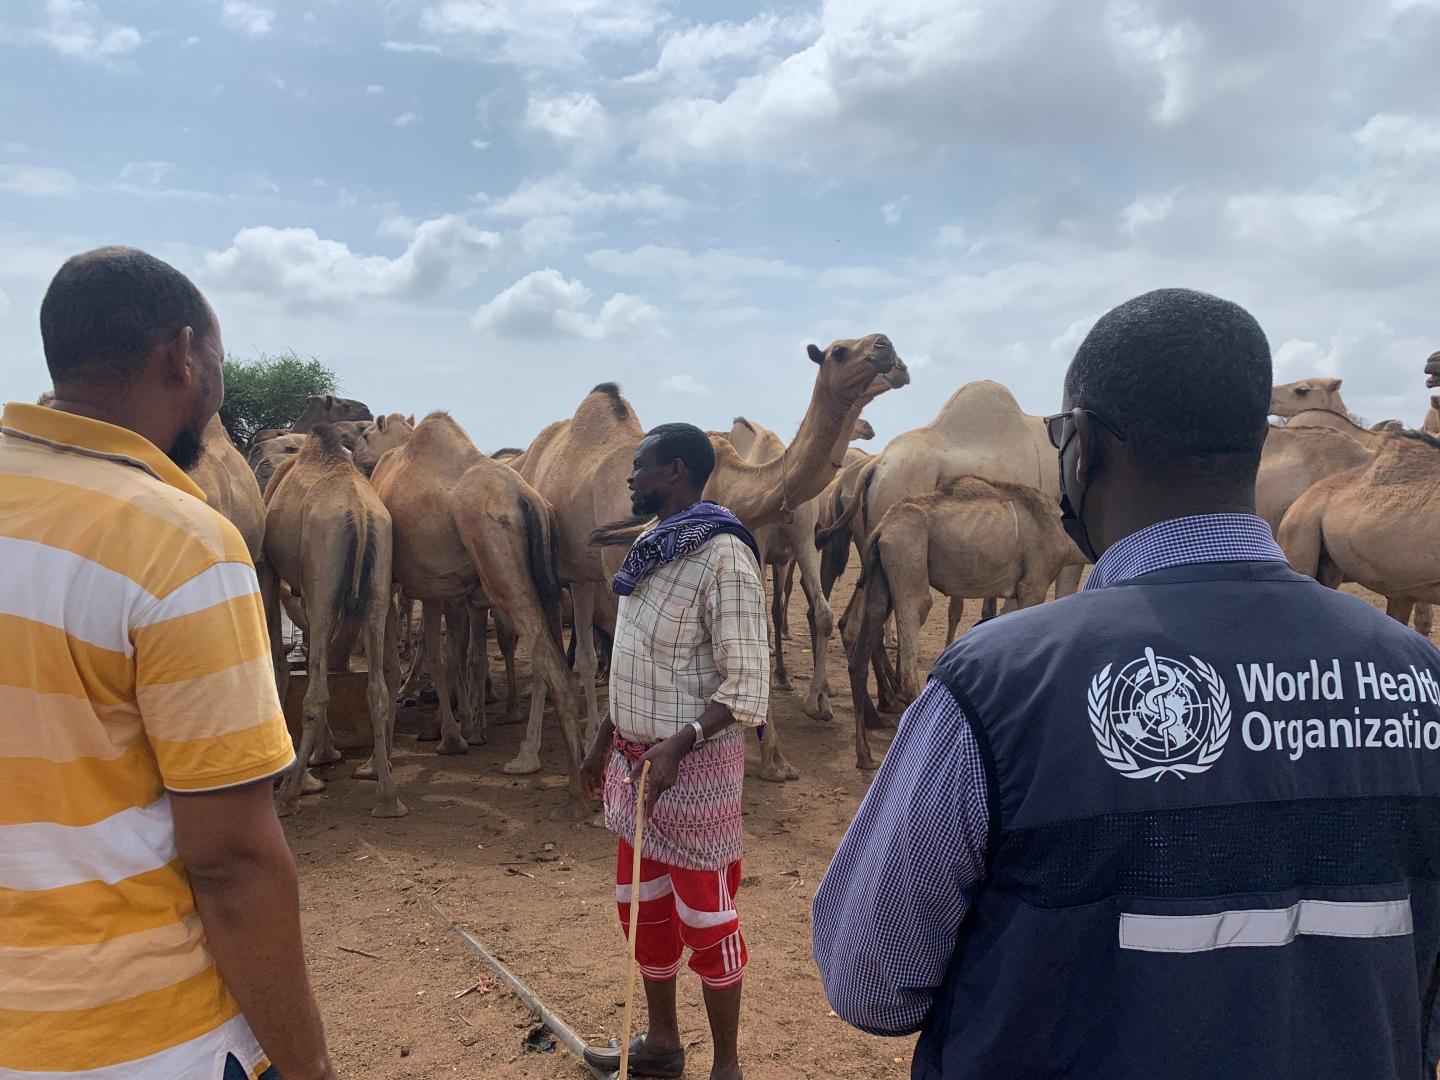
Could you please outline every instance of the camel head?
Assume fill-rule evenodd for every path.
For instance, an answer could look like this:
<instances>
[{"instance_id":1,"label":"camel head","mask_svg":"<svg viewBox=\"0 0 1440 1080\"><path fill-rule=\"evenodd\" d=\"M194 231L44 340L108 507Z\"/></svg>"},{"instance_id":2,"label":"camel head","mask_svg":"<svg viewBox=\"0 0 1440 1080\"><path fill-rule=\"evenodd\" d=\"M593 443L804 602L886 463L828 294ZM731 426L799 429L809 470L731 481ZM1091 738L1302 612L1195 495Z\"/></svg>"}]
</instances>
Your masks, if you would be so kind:
<instances>
[{"instance_id":1,"label":"camel head","mask_svg":"<svg viewBox=\"0 0 1440 1080\"><path fill-rule=\"evenodd\" d=\"M866 420L862 418L857 418L852 427L851 437L851 441L868 441L875 438L876 433L872 425Z\"/></svg>"},{"instance_id":2,"label":"camel head","mask_svg":"<svg viewBox=\"0 0 1440 1080\"><path fill-rule=\"evenodd\" d=\"M1426 388L1435 388L1440 387L1440 351L1436 351L1429 356L1424 369L1427 376Z\"/></svg>"},{"instance_id":3,"label":"camel head","mask_svg":"<svg viewBox=\"0 0 1440 1080\"><path fill-rule=\"evenodd\" d=\"M370 477L384 452L407 443L414 429L413 420L397 412L379 417L365 427L355 442L352 449L354 463L362 474Z\"/></svg>"},{"instance_id":4,"label":"camel head","mask_svg":"<svg viewBox=\"0 0 1440 1080\"><path fill-rule=\"evenodd\" d=\"M368 406L357 400L338 397L332 394L312 395L307 399L306 406L300 417L291 425L291 430L298 433L307 432L317 423L332 423L340 421L371 421L373 416Z\"/></svg>"},{"instance_id":5,"label":"camel head","mask_svg":"<svg viewBox=\"0 0 1440 1080\"><path fill-rule=\"evenodd\" d=\"M1371 426L1370 431L1375 433L1392 434L1397 434L1407 430L1403 422L1397 419L1388 419L1375 424Z\"/></svg>"},{"instance_id":6,"label":"camel head","mask_svg":"<svg viewBox=\"0 0 1440 1080\"><path fill-rule=\"evenodd\" d=\"M810 359L821 367L816 390L823 390L847 406L862 405L890 389L896 389L909 384L909 373L889 338L883 334L872 334L862 338L837 340L824 350L811 343L807 350Z\"/></svg>"},{"instance_id":7,"label":"camel head","mask_svg":"<svg viewBox=\"0 0 1440 1080\"><path fill-rule=\"evenodd\" d=\"M1338 394L1343 379L1331 377L1315 377L1273 387L1269 415L1288 418L1307 410L1315 409L1336 412L1346 416L1346 410Z\"/></svg>"},{"instance_id":8,"label":"camel head","mask_svg":"<svg viewBox=\"0 0 1440 1080\"><path fill-rule=\"evenodd\" d=\"M275 471L285 459L299 453L307 437L303 434L286 434L270 438L252 447L248 460L263 493Z\"/></svg>"}]
</instances>

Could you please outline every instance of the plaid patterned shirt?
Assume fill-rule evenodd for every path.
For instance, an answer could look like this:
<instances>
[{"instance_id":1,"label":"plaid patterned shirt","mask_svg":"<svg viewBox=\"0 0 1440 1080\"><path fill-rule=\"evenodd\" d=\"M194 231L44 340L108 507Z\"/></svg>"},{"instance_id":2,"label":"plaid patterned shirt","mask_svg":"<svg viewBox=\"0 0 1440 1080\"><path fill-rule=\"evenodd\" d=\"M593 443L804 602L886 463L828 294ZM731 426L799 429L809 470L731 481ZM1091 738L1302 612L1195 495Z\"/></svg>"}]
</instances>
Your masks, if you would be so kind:
<instances>
[{"instance_id":1,"label":"plaid patterned shirt","mask_svg":"<svg viewBox=\"0 0 1440 1080\"><path fill-rule=\"evenodd\" d=\"M621 597L609 679L610 716L622 738L650 744L670 736L700 716L713 700L729 707L739 725L752 728L764 722L768 708L770 660L766 600L758 566L744 543L734 535L720 533L700 550L656 568L629 596Z\"/></svg>"},{"instance_id":2,"label":"plaid patterned shirt","mask_svg":"<svg viewBox=\"0 0 1440 1080\"><path fill-rule=\"evenodd\" d=\"M920 1029L950 964L962 923L983 880L989 822L984 768L975 734L952 694L933 680L905 713L895 737L813 900L813 952L829 999L839 1017L872 1034L900 1036ZM1285 560L1264 520L1254 516L1229 514L1177 518L1149 527L1117 543L1102 556L1086 589L1105 587L1160 569L1195 563Z\"/></svg>"}]
</instances>

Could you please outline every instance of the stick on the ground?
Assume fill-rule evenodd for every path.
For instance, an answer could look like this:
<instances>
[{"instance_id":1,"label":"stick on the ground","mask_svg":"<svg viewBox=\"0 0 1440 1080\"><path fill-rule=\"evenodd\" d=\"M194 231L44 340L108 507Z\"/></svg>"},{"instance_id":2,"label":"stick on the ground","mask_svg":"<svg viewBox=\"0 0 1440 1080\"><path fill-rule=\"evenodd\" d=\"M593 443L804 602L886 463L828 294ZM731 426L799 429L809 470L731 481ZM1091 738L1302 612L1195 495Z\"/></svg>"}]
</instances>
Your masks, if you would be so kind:
<instances>
[{"instance_id":1,"label":"stick on the ground","mask_svg":"<svg viewBox=\"0 0 1440 1080\"><path fill-rule=\"evenodd\" d=\"M337 946L338 950L343 952L379 960L384 958L376 954L362 950L343 946Z\"/></svg>"},{"instance_id":2,"label":"stick on the ground","mask_svg":"<svg viewBox=\"0 0 1440 1080\"><path fill-rule=\"evenodd\" d=\"M640 899L640 882L646 791L651 762L646 759L642 764L635 795L635 826L633 849L629 920L627 980L621 1039L620 1065L618 1074L619 1080L628 1080L630 1033L635 984L638 914Z\"/></svg>"}]
</instances>

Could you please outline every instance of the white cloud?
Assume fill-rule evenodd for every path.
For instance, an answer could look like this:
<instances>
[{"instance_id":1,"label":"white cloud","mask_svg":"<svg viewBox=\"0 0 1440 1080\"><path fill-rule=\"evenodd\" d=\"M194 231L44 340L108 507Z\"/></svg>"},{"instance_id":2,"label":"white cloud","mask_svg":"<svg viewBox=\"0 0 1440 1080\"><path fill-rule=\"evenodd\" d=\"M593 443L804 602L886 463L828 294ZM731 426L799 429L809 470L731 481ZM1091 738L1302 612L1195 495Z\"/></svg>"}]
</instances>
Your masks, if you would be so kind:
<instances>
[{"instance_id":1,"label":"white cloud","mask_svg":"<svg viewBox=\"0 0 1440 1080\"><path fill-rule=\"evenodd\" d=\"M472 138L470 142L471 147L478 151L483 151L489 149L491 145L491 142L478 138Z\"/></svg>"},{"instance_id":2,"label":"white cloud","mask_svg":"<svg viewBox=\"0 0 1440 1080\"><path fill-rule=\"evenodd\" d=\"M1121 213L1121 228L1128 234L1133 236L1144 228L1165 221L1173 211L1178 191L1172 191L1167 193L1142 195L1128 204Z\"/></svg>"},{"instance_id":3,"label":"white cloud","mask_svg":"<svg viewBox=\"0 0 1440 1080\"><path fill-rule=\"evenodd\" d=\"M1377 157L1406 159L1431 158L1440 153L1440 122L1435 119L1385 113L1380 113L1370 117L1354 136L1356 142L1367 152Z\"/></svg>"},{"instance_id":4,"label":"white cloud","mask_svg":"<svg viewBox=\"0 0 1440 1080\"><path fill-rule=\"evenodd\" d=\"M192 35L180 42L180 49L190 49L199 44L201 40L200 36Z\"/></svg>"},{"instance_id":5,"label":"white cloud","mask_svg":"<svg viewBox=\"0 0 1440 1080\"><path fill-rule=\"evenodd\" d=\"M935 243L939 248L957 248L967 246L970 242L966 227L959 223L950 223L941 226L936 232Z\"/></svg>"},{"instance_id":6,"label":"white cloud","mask_svg":"<svg viewBox=\"0 0 1440 1080\"><path fill-rule=\"evenodd\" d=\"M5 318L9 313L11 309L11 302L3 289L0 289L0 319Z\"/></svg>"},{"instance_id":7,"label":"white cloud","mask_svg":"<svg viewBox=\"0 0 1440 1080\"><path fill-rule=\"evenodd\" d=\"M743 23L717 23L697 25L666 34L654 67L627 77L624 82L632 84L661 83L692 92L708 92L713 89L716 77L714 69L727 63L757 61L772 54L777 47L787 46L813 37L818 29L818 21L809 14L783 17L767 13Z\"/></svg>"},{"instance_id":8,"label":"white cloud","mask_svg":"<svg viewBox=\"0 0 1440 1080\"><path fill-rule=\"evenodd\" d=\"M21 164L0 164L0 191L38 197L68 197L78 190L78 181L74 175L62 169Z\"/></svg>"},{"instance_id":9,"label":"white cloud","mask_svg":"<svg viewBox=\"0 0 1440 1080\"><path fill-rule=\"evenodd\" d=\"M144 39L135 27L107 22L101 18L97 5L86 0L45 0L46 23L28 34L29 39L68 58L112 67L140 47Z\"/></svg>"},{"instance_id":10,"label":"white cloud","mask_svg":"<svg viewBox=\"0 0 1440 1080\"><path fill-rule=\"evenodd\" d=\"M714 392L700 381L693 374L681 373L663 378L658 385L660 391L666 393L693 396L709 396Z\"/></svg>"},{"instance_id":11,"label":"white cloud","mask_svg":"<svg viewBox=\"0 0 1440 1080\"><path fill-rule=\"evenodd\" d=\"M392 40L385 40L382 45L385 50L402 54L409 53L440 54L442 50L440 46L432 43Z\"/></svg>"},{"instance_id":12,"label":"white cloud","mask_svg":"<svg viewBox=\"0 0 1440 1080\"><path fill-rule=\"evenodd\" d=\"M392 122L395 127L408 127L413 126L421 122L423 118L420 114L412 111L404 113L396 117Z\"/></svg>"},{"instance_id":13,"label":"white cloud","mask_svg":"<svg viewBox=\"0 0 1440 1080\"><path fill-rule=\"evenodd\" d=\"M912 197L907 194L899 198L882 204L880 210L883 219L887 225L894 226L898 225L902 218L906 205Z\"/></svg>"},{"instance_id":14,"label":"white cloud","mask_svg":"<svg viewBox=\"0 0 1440 1080\"><path fill-rule=\"evenodd\" d=\"M229 30L252 37L260 37L272 33L275 16L275 10L244 0L224 0L222 8L222 24Z\"/></svg>"},{"instance_id":15,"label":"white cloud","mask_svg":"<svg viewBox=\"0 0 1440 1080\"><path fill-rule=\"evenodd\" d=\"M456 41L487 57L522 66L568 67L584 63L586 53L593 45L638 42L651 40L665 17L655 0L555 0L540 5L523 0L452 0L427 7L420 17L420 28L428 35Z\"/></svg>"},{"instance_id":16,"label":"white cloud","mask_svg":"<svg viewBox=\"0 0 1440 1080\"><path fill-rule=\"evenodd\" d=\"M680 248L644 245L632 250L600 249L587 256L587 262L599 270L618 276L643 278L672 284L680 291L698 291L706 295L713 295L726 285L749 280L796 280L805 277L803 269L785 262L723 249L712 249L696 254Z\"/></svg>"},{"instance_id":17,"label":"white cloud","mask_svg":"<svg viewBox=\"0 0 1440 1080\"><path fill-rule=\"evenodd\" d=\"M163 161L128 162L122 166L117 179L121 182L131 182L147 185L157 185L177 168L173 162Z\"/></svg>"},{"instance_id":18,"label":"white cloud","mask_svg":"<svg viewBox=\"0 0 1440 1080\"><path fill-rule=\"evenodd\" d=\"M548 215L583 216L620 212L662 217L678 217L686 208L686 202L656 184L644 183L617 186L604 190L591 190L572 176L555 175L540 180L524 182L506 197L492 200L485 196L478 197L485 205L487 213L495 216L528 218Z\"/></svg>"},{"instance_id":19,"label":"white cloud","mask_svg":"<svg viewBox=\"0 0 1440 1080\"><path fill-rule=\"evenodd\" d=\"M384 235L407 239L406 250L396 257L356 254L346 243L322 238L311 228L252 227L241 230L228 249L204 255L205 279L219 288L276 300L292 308L345 307L367 300L424 297L468 287L483 272L496 266L502 252L502 237L476 228L459 215L448 215L418 223L387 222Z\"/></svg>"},{"instance_id":20,"label":"white cloud","mask_svg":"<svg viewBox=\"0 0 1440 1080\"><path fill-rule=\"evenodd\" d=\"M369 95L382 95L385 91L385 86L378 84L368 84L365 88L365 92Z\"/></svg>"},{"instance_id":21,"label":"white cloud","mask_svg":"<svg viewBox=\"0 0 1440 1080\"><path fill-rule=\"evenodd\" d=\"M562 145L586 148L592 151L603 150L611 146L614 138L609 116L598 100L590 93L571 92L552 96L532 96L527 103L525 118L526 125L549 136Z\"/></svg>"},{"instance_id":22,"label":"white cloud","mask_svg":"<svg viewBox=\"0 0 1440 1080\"><path fill-rule=\"evenodd\" d=\"M566 278L554 268L546 268L526 275L486 303L475 314L471 322L477 330L509 338L538 338L570 336L599 340L620 336L653 333L660 329L661 313L642 298L618 292L605 302L593 317L585 312L593 293L580 280Z\"/></svg>"}]
</instances>

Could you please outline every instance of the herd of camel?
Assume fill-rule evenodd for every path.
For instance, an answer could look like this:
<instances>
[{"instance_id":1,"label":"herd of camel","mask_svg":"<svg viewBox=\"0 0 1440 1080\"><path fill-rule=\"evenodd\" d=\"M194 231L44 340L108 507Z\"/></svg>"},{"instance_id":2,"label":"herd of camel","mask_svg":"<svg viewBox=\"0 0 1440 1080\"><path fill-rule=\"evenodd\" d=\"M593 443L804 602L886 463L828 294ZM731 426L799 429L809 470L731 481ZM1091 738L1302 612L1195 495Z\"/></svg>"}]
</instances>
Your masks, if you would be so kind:
<instances>
[{"instance_id":1,"label":"herd of camel","mask_svg":"<svg viewBox=\"0 0 1440 1080\"><path fill-rule=\"evenodd\" d=\"M509 719L518 719L514 657L517 640L526 642L533 677L527 731L508 773L536 773L545 699L555 706L569 767L569 813L588 814L578 778L582 750L598 727L596 638L613 634L617 603L607 584L643 524L630 517L627 477L645 429L615 383L592 389L571 417L546 426L528 448L482 453L449 414L374 416L360 401L316 395L291 427L257 433L244 457L216 419L206 431L207 453L191 475L247 540L260 575L282 700L291 669L279 623L282 607L305 633L308 674L296 767L280 785L281 811L323 785L306 767L340 760L327 722L328 672L345 671L354 650L366 655L373 756L355 775L378 781L375 817L406 814L389 767L402 653L416 600L423 613L406 688L428 670L437 694L436 717L419 738L437 740L439 753L461 753L486 739L489 617L506 663ZM1085 561L1059 525L1057 461L1040 418L1024 412L1004 385L974 381L955 391L932 422L896 437L877 455L848 445L874 436L860 412L874 397L909 383L908 372L887 336L877 334L808 348L816 379L808 408L791 443L743 417L711 436L717 463L704 495L731 508L755 534L773 581L774 691L791 690L784 650L787 601L796 570L805 594L814 668L801 709L814 720L831 720L825 657L835 627L842 631L851 685L857 766L875 768L866 732L916 696L924 678L919 639L936 591L949 598L948 643L970 598L984 601L986 613L1036 604L1077 590ZM1419 431L1392 420L1362 429L1342 404L1339 378L1312 378L1275 387L1257 490L1258 506L1295 568L1333 587L1352 580L1386 598L1391 615L1429 633L1431 604L1440 597L1440 442L1440 394ZM773 782L796 778L773 722L761 746L760 777ZM860 580L838 621L828 601L853 546L860 560ZM1425 363L1428 387L1440 386L1439 351ZM564 614L573 629L568 657L563 637ZM868 692L873 668L879 708ZM885 646L893 625L895 658Z\"/></svg>"}]
</instances>

